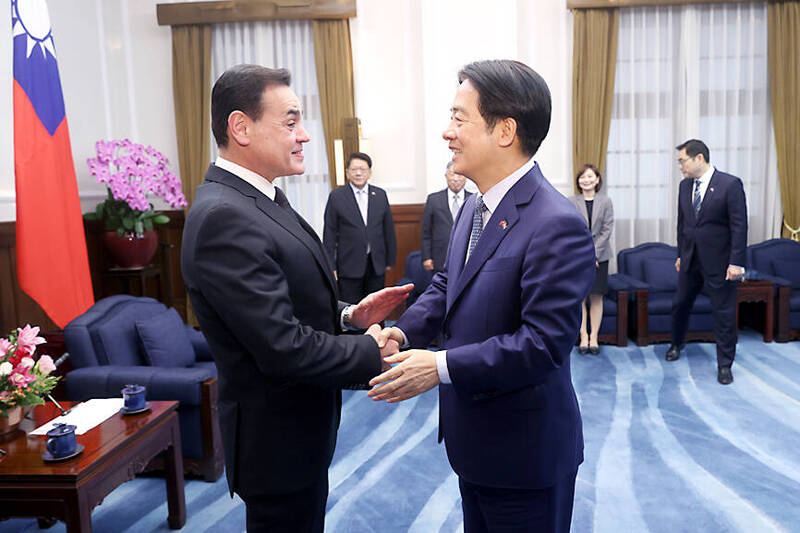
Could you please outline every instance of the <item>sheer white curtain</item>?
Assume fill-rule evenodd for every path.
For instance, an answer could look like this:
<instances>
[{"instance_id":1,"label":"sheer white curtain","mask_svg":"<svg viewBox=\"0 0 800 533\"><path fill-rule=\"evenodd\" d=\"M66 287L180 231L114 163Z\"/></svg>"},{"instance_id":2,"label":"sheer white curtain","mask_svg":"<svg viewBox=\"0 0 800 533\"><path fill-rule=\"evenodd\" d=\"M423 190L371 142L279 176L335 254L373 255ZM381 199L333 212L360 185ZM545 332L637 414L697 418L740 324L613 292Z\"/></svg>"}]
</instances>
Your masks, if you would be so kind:
<instances>
[{"instance_id":1,"label":"sheer white curtain","mask_svg":"<svg viewBox=\"0 0 800 533\"><path fill-rule=\"evenodd\" d=\"M284 190L293 208L301 214L314 228L318 234L322 234L324 209L330 189L318 87L315 69L312 24L310 20L243 22L212 25L211 70L212 85L226 69L237 64L248 63L258 64L272 68L287 68L292 74L291 87L299 97L304 111L303 122L312 140L304 146L306 169L305 175L278 178L274 183ZM212 161L217 155L217 149L212 135L211 142Z\"/></svg>"},{"instance_id":2,"label":"sheer white curtain","mask_svg":"<svg viewBox=\"0 0 800 533\"><path fill-rule=\"evenodd\" d=\"M743 179L747 199L749 224L748 244L752 244L779 235L781 216L780 197L768 87L766 5L762 3L745 4L624 8L620 10L620 33L605 183L615 209L615 241L617 251L646 242L676 243L677 199L678 183L682 177L676 164L675 146L690 138L699 138L709 146L711 164Z\"/></svg>"}]
</instances>

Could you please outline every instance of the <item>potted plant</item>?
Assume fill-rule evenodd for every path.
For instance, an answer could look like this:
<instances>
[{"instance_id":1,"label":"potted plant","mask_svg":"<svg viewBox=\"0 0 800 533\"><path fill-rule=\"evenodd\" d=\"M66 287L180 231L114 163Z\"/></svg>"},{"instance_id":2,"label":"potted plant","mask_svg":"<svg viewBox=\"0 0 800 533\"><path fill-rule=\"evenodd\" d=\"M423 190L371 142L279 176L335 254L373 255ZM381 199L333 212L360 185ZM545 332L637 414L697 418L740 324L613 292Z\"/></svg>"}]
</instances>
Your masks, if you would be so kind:
<instances>
[{"instance_id":1,"label":"potted plant","mask_svg":"<svg viewBox=\"0 0 800 533\"><path fill-rule=\"evenodd\" d=\"M38 336L40 328L27 325L11 332L7 338L0 338L0 435L4 435L15 431L22 419L27 408L45 403L42 396L48 394L55 386L60 377L49 375L56 368L52 358L47 355L35 356L36 346L45 342L43 337Z\"/></svg>"},{"instance_id":2,"label":"potted plant","mask_svg":"<svg viewBox=\"0 0 800 533\"><path fill-rule=\"evenodd\" d=\"M154 229L156 224L163 224L169 221L168 217L153 209L153 205L146 198L150 192L162 198L172 209L188 205L181 189L181 180L167 168L168 160L163 154L152 147L134 143L128 139L108 141L97 141L96 146L96 157L86 159L89 170L98 183L104 183L108 188L108 198L97 205L96 212L84 215L87 220L103 219L106 232L103 237L104 243L112 254L118 266L125 268L141 267L150 264L158 244L157 234Z\"/></svg>"}]
</instances>

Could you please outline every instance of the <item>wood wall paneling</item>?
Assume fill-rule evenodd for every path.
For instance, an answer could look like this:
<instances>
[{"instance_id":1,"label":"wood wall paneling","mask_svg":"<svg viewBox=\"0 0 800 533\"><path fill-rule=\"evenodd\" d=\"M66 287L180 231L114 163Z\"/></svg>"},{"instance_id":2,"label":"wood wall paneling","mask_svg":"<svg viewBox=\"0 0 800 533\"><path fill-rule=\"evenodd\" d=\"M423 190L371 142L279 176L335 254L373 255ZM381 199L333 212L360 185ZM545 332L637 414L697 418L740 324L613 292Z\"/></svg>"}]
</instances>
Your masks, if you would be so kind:
<instances>
[{"instance_id":1,"label":"wood wall paneling","mask_svg":"<svg viewBox=\"0 0 800 533\"><path fill-rule=\"evenodd\" d=\"M0 227L0 334L5 334L13 328L28 323L41 326L43 332L54 331L58 329L37 303L20 289L16 273L15 222L1 222ZM171 218L169 223L158 226L159 242L169 245L164 256L158 251L153 262L163 270L160 278L149 279L144 291L145 295L167 301L167 289L171 295L172 304L186 321L186 307L187 299L180 269L180 252L185 215L182 210L164 212ZM405 204L391 206L398 243L397 264L386 274L386 285L395 285L405 274L404 264L407 254L420 248L423 204ZM84 225L94 295L96 300L114 294L123 293L124 286L119 280L103 279L103 272L113 265L102 244L103 223L97 221L86 221ZM131 282L131 291L137 295L141 294L137 282Z\"/></svg>"},{"instance_id":2,"label":"wood wall paneling","mask_svg":"<svg viewBox=\"0 0 800 533\"><path fill-rule=\"evenodd\" d=\"M653 6L664 6L677 5L735 3L764 2L768 0L567 0L567 9L617 8L628 7Z\"/></svg>"}]
</instances>

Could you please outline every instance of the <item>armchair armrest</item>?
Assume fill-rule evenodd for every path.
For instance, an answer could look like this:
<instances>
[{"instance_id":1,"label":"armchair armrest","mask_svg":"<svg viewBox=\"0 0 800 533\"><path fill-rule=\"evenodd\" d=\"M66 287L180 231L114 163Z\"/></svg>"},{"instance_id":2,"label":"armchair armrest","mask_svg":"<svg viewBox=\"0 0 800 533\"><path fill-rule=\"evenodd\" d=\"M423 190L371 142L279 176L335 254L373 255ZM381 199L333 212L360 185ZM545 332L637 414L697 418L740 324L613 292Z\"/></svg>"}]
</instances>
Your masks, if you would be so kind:
<instances>
[{"instance_id":1,"label":"armchair armrest","mask_svg":"<svg viewBox=\"0 0 800 533\"><path fill-rule=\"evenodd\" d=\"M172 368L141 366L119 366L109 365L82 368L71 371L65 377L68 398L73 401L82 401L93 398L104 398L121 397L121 390L126 384L133 383L143 385L147 388L146 396L147 400L177 400L183 404L194 405L202 405L202 383L213 376L210 370L202 368Z\"/></svg>"},{"instance_id":2,"label":"armchair armrest","mask_svg":"<svg viewBox=\"0 0 800 533\"><path fill-rule=\"evenodd\" d=\"M792 283L788 280L784 278L766 273L761 271L751 270L753 271L747 271L745 276L745 280L762 280L771 281L774 285L779 286L784 286L791 287Z\"/></svg>"},{"instance_id":3,"label":"armchair armrest","mask_svg":"<svg viewBox=\"0 0 800 533\"><path fill-rule=\"evenodd\" d=\"M652 290L652 286L645 282L622 273L618 273L613 275L616 276L615 282L627 285L628 295L630 301L634 301L636 298L638 293L642 292L648 292ZM612 278L609 275L609 280Z\"/></svg>"}]
</instances>

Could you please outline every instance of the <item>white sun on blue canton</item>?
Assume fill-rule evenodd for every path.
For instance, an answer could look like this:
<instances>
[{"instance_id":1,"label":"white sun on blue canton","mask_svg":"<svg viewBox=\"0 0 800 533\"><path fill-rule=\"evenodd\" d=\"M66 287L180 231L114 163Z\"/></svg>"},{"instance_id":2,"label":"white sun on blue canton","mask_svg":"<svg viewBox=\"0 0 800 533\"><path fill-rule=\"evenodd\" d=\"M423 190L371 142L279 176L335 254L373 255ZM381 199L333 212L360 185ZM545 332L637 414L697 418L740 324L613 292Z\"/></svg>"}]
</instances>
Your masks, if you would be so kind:
<instances>
[{"instance_id":1,"label":"white sun on blue canton","mask_svg":"<svg viewBox=\"0 0 800 533\"><path fill-rule=\"evenodd\" d=\"M45 60L47 50L55 59L56 55L51 29L51 25L46 0L12 0L12 12L13 36L27 35L27 52L26 57L30 57L34 50L38 45Z\"/></svg>"}]
</instances>

